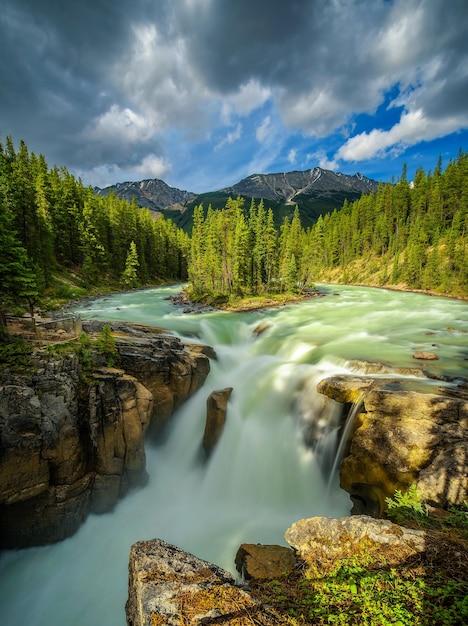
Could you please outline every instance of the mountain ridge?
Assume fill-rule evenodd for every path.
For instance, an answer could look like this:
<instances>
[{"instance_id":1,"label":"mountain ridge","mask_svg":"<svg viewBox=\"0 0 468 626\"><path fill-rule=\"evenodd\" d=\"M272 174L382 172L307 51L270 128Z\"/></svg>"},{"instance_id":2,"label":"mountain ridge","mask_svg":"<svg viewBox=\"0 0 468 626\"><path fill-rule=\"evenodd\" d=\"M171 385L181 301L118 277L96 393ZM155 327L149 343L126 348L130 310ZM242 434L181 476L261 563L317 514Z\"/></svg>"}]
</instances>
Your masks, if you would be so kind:
<instances>
[{"instance_id":1,"label":"mountain ridge","mask_svg":"<svg viewBox=\"0 0 468 626\"><path fill-rule=\"evenodd\" d=\"M155 178L150 179L144 179L137 181L127 181L114 184L103 188L95 187L94 190L100 195L109 195L114 192L117 196L127 200L134 200L141 206L157 212L162 212L166 209L181 210L190 202L196 198L197 194L171 186L161 179Z\"/></svg>"},{"instance_id":2,"label":"mountain ridge","mask_svg":"<svg viewBox=\"0 0 468 626\"><path fill-rule=\"evenodd\" d=\"M351 201L357 199L364 193L375 191L379 183L358 172L352 175L332 171L317 166L306 170L297 170L264 174L254 173L232 185L221 189L198 194L170 186L161 179L144 179L140 181L128 181L101 188L94 188L99 195L108 195L113 193L122 198L136 201L138 205L164 215L173 220L177 225L190 230L194 206L203 203L217 209L223 208L228 196L240 196L248 200L253 199L269 201L277 221L292 213L297 204L303 223L310 226L320 215L341 207L345 199Z\"/></svg>"}]
</instances>

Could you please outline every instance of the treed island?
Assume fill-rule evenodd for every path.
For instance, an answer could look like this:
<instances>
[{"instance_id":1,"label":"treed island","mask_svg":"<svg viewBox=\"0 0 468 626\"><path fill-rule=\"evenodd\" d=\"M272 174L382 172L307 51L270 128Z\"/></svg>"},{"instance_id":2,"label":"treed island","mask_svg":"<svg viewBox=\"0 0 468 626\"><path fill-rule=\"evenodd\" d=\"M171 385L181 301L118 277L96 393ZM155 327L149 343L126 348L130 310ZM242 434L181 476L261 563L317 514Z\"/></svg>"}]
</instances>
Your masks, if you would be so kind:
<instances>
[{"instance_id":1,"label":"treed island","mask_svg":"<svg viewBox=\"0 0 468 626\"><path fill-rule=\"evenodd\" d=\"M115 196L100 197L63 167L49 167L44 157L31 152L22 140L16 148L11 137L0 148L0 282L2 320L6 313L39 306L49 308L88 294L189 280L188 295L192 300L228 307L252 306L285 302L305 296L317 281L417 289L455 296L465 296L468 280L466 235L468 216L468 156L462 153L443 170L439 161L432 172L417 171L413 181L408 181L405 167L397 184L380 184L376 191L319 218L313 226L306 229L301 224L298 211L278 225L272 211L261 201L252 201L247 207L244 198L230 198L222 211L199 205L195 210L192 233L188 234L170 221Z\"/></svg>"}]
</instances>

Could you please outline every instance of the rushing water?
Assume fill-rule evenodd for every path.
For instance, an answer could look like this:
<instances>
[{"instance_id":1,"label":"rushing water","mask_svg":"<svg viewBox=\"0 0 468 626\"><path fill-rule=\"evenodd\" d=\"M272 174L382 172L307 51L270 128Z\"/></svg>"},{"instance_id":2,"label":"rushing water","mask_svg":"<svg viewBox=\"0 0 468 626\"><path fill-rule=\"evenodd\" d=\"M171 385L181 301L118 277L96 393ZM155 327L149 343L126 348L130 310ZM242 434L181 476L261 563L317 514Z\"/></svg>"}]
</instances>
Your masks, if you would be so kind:
<instances>
[{"instance_id":1,"label":"rushing water","mask_svg":"<svg viewBox=\"0 0 468 626\"><path fill-rule=\"evenodd\" d=\"M436 351L441 360L429 364L432 371L453 375L462 374L468 353L468 307L464 303L446 299L356 287L328 287L326 297L279 309L246 314L214 313L188 316L165 299L178 290L177 286L118 295L97 300L79 311L83 317L124 320L163 326L182 336L214 346L218 355L205 385L172 417L170 425L158 444L147 444L148 485L127 495L110 514L89 517L77 534L59 544L6 553L0 558L0 620L7 626L122 626L125 622L124 607L127 591L127 563L130 544L139 539L160 537L232 570L234 553L241 542L282 542L283 532L292 521L308 515L345 515L351 507L347 496L336 484L328 490L328 477L319 469L318 455L305 446L296 412L296 395L308 380L313 413L322 400L314 391L316 381L331 373L347 371L348 359L377 360L400 366L414 366L413 350ZM218 445L207 463L200 452L207 396L210 390L233 386L226 426ZM251 331L264 318L272 324L258 339Z\"/></svg>"}]
</instances>

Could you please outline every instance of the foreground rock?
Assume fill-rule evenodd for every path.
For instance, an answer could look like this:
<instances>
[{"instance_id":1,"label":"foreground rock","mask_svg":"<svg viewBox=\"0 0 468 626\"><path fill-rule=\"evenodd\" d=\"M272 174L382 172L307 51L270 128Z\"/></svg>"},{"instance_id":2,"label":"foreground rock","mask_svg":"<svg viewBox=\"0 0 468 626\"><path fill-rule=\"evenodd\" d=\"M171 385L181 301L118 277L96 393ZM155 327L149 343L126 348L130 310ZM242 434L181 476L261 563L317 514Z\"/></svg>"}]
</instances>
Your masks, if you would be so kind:
<instances>
[{"instance_id":1,"label":"foreground rock","mask_svg":"<svg viewBox=\"0 0 468 626\"><path fill-rule=\"evenodd\" d=\"M410 557L422 553L426 544L424 531L405 528L386 520L362 515L338 518L316 517L296 521L285 533L285 539L297 553L309 566L313 566L317 575L325 575L334 568L339 560L344 559L365 557L391 565L401 563Z\"/></svg>"},{"instance_id":2,"label":"foreground rock","mask_svg":"<svg viewBox=\"0 0 468 626\"><path fill-rule=\"evenodd\" d=\"M367 387L360 378L340 376L323 380L317 388L320 392L339 402L347 403L362 399L340 473L341 486L351 494L357 512L381 513L385 508L385 498L393 495L396 489L405 490L415 482L419 492L429 504L439 507L462 504L467 496L468 422L468 403L462 392L458 394L455 386L446 392L441 388L433 393L424 393L386 385L383 381L370 378Z\"/></svg>"},{"instance_id":3,"label":"foreground rock","mask_svg":"<svg viewBox=\"0 0 468 626\"><path fill-rule=\"evenodd\" d=\"M203 447L207 453L212 451L221 436L225 424L227 412L227 404L234 388L225 388L225 389L212 392L207 400L207 413L204 433L203 438Z\"/></svg>"},{"instance_id":4,"label":"foreground rock","mask_svg":"<svg viewBox=\"0 0 468 626\"><path fill-rule=\"evenodd\" d=\"M140 483L146 479L144 443L145 432L151 423L161 425L175 408L202 384L209 370L209 361L205 355L193 352L176 338L135 327L120 328L115 331L119 368L102 367L102 354L94 353L94 371L84 373L77 353L35 353L26 369L15 373L2 371L0 382L0 546L12 548L58 541L74 533L90 511L100 512L109 511L130 486Z\"/></svg>"},{"instance_id":5,"label":"foreground rock","mask_svg":"<svg viewBox=\"0 0 468 626\"><path fill-rule=\"evenodd\" d=\"M466 565L468 554L463 529L452 526L436 530L429 527L423 531L404 527L385 520L362 516L338 518L316 517L297 521L285 532L285 537L296 553L297 565L288 576L272 580L250 579L249 592L260 602L266 603L296 626L309 626L313 624L449 624L466 624L466 613L463 608L466 597Z\"/></svg>"},{"instance_id":6,"label":"foreground rock","mask_svg":"<svg viewBox=\"0 0 468 626\"><path fill-rule=\"evenodd\" d=\"M247 544L242 544L238 550L235 560L237 571L247 580L253 579L260 580L281 578L290 574L293 570L296 562L294 554L291 549L277 545Z\"/></svg>"},{"instance_id":7,"label":"foreground rock","mask_svg":"<svg viewBox=\"0 0 468 626\"><path fill-rule=\"evenodd\" d=\"M128 626L150 626L165 625L169 626L215 624L222 624L240 626L255 624L267 626L287 623L274 611L266 607L253 598L251 594L236 585L234 579L229 573L174 546L157 539L135 543L131 548L129 566L129 589L126 609Z\"/></svg>"}]
</instances>

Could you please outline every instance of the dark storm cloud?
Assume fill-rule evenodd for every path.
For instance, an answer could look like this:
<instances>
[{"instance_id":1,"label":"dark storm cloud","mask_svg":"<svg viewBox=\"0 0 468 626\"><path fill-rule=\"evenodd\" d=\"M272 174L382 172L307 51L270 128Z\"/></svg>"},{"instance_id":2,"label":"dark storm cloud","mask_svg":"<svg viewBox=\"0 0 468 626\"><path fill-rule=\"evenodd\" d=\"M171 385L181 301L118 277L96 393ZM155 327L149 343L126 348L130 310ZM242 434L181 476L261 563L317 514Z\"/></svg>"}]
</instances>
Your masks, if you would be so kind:
<instances>
[{"instance_id":1,"label":"dark storm cloud","mask_svg":"<svg viewBox=\"0 0 468 626\"><path fill-rule=\"evenodd\" d=\"M114 87L108 80L109 69L123 49L129 45L132 34L130 18L143 19L145 3L136 3L129 12L129 3L102 0L91 2L65 2L49 0L3 0L1 4L0 23L0 57L2 61L0 68L0 127L2 133L13 133L15 137L25 137L38 149L46 151L50 158L73 165L90 166L115 157L115 146L111 142L88 146L81 140L81 132L91 120L108 108L117 96Z\"/></svg>"},{"instance_id":2,"label":"dark storm cloud","mask_svg":"<svg viewBox=\"0 0 468 626\"><path fill-rule=\"evenodd\" d=\"M142 161L158 170L165 130L182 129L188 139L199 136L234 115L246 115L270 97L288 128L323 137L349 121L354 113L374 112L390 87L399 84L402 91L396 101L410 115L395 135L404 144L405 136L422 138L430 124L443 134L466 125L467 102L466 0L397 0L393 2L354 0L134 0L86 0L65 2L57 0L0 0L0 133L25 138L34 149L44 151L50 160L67 164L83 171L102 166L141 170ZM367 142L366 155L374 148L365 135L342 151L342 158L360 157L363 142ZM417 117L419 124L418 133L410 126Z\"/></svg>"},{"instance_id":3,"label":"dark storm cloud","mask_svg":"<svg viewBox=\"0 0 468 626\"><path fill-rule=\"evenodd\" d=\"M180 5L180 21L187 40L191 59L213 88L228 93L252 77L278 90L277 98L286 121L298 128L327 134L335 124L345 121L351 111L373 111L381 100L382 94L394 82L418 79L417 73L433 58L439 66L431 79L444 76L446 91L439 94L441 115L445 105L462 109L465 105L467 88L466 79L452 85L450 78L454 65L467 62L467 31L468 5L465 0L436 0L395 2L329 1L235 0L212 1ZM437 115L436 106L428 96L426 104Z\"/></svg>"}]
</instances>

